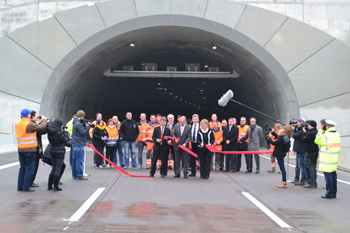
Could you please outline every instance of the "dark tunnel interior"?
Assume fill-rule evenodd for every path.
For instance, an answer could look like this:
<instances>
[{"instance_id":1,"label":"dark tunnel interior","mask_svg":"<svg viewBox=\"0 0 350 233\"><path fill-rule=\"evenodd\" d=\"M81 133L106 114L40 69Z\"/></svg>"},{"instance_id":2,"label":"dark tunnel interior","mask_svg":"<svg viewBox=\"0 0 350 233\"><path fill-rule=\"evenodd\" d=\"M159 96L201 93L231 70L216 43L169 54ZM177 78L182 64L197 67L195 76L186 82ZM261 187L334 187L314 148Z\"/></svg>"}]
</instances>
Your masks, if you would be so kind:
<instances>
[{"instance_id":1,"label":"dark tunnel interior","mask_svg":"<svg viewBox=\"0 0 350 233\"><path fill-rule=\"evenodd\" d=\"M192 28L174 27L153 27L136 30L111 39L95 47L74 64L70 64L70 69L65 73L56 87L52 98L49 103L49 116L58 117L66 121L70 119L73 112L82 109L87 113L85 118L94 119L97 112L101 112L105 121L115 115L124 121L126 112L132 112L135 120L139 120L139 114L144 111L149 119L150 114L158 114L166 115L170 113L176 116L180 114L190 117L193 113L198 113L201 117L210 119L211 113L217 113L219 120L231 117L239 118L243 116L248 117L256 117L260 125L271 121L235 103L231 102L225 107L218 106L217 101L230 88L235 94L234 99L283 121L289 119L288 101L280 83L266 65L246 50L233 42L210 32ZM199 63L201 72L208 71L208 67L219 67L219 71L234 72L239 74L239 78L163 78L141 77L108 77L103 74L110 69L120 69L124 66L134 66L134 70L142 70L144 63L157 63L158 71L165 71L167 66L177 66L179 71L185 70L186 63ZM129 45L134 42L134 46ZM214 44L217 48L213 49Z\"/></svg>"}]
</instances>

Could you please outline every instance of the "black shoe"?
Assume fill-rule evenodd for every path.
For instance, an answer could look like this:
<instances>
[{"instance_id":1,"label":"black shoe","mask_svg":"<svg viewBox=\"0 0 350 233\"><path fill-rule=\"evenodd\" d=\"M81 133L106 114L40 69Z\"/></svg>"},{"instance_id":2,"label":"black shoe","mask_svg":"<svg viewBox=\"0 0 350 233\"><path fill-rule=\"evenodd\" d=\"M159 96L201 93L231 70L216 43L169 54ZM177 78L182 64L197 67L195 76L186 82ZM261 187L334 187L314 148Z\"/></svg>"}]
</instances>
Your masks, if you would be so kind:
<instances>
[{"instance_id":1,"label":"black shoe","mask_svg":"<svg viewBox=\"0 0 350 233\"><path fill-rule=\"evenodd\" d=\"M53 187L48 187L47 190L49 191L53 190Z\"/></svg>"},{"instance_id":2,"label":"black shoe","mask_svg":"<svg viewBox=\"0 0 350 233\"><path fill-rule=\"evenodd\" d=\"M205 176L205 179L209 179L208 175L206 178Z\"/></svg>"},{"instance_id":3,"label":"black shoe","mask_svg":"<svg viewBox=\"0 0 350 233\"><path fill-rule=\"evenodd\" d=\"M60 181L59 180L58 185L62 185L64 184Z\"/></svg>"},{"instance_id":4,"label":"black shoe","mask_svg":"<svg viewBox=\"0 0 350 233\"><path fill-rule=\"evenodd\" d=\"M254 173L258 174L259 173L259 169L256 169L256 172Z\"/></svg>"},{"instance_id":5,"label":"black shoe","mask_svg":"<svg viewBox=\"0 0 350 233\"><path fill-rule=\"evenodd\" d=\"M225 170L227 169L223 170L223 172L229 172L229 170Z\"/></svg>"},{"instance_id":6,"label":"black shoe","mask_svg":"<svg viewBox=\"0 0 350 233\"><path fill-rule=\"evenodd\" d=\"M172 178L180 178L180 175L176 175Z\"/></svg>"},{"instance_id":7,"label":"black shoe","mask_svg":"<svg viewBox=\"0 0 350 233\"><path fill-rule=\"evenodd\" d=\"M188 175L183 175L185 176L183 177L187 179L188 177Z\"/></svg>"},{"instance_id":8,"label":"black shoe","mask_svg":"<svg viewBox=\"0 0 350 233\"><path fill-rule=\"evenodd\" d=\"M333 197L330 197L325 195L320 197L323 197L321 198L329 199L333 199Z\"/></svg>"},{"instance_id":9,"label":"black shoe","mask_svg":"<svg viewBox=\"0 0 350 233\"><path fill-rule=\"evenodd\" d=\"M165 176L166 175L161 175L161 178L164 178Z\"/></svg>"},{"instance_id":10,"label":"black shoe","mask_svg":"<svg viewBox=\"0 0 350 233\"><path fill-rule=\"evenodd\" d=\"M39 185L34 183L32 183L30 187L39 187Z\"/></svg>"},{"instance_id":11,"label":"black shoe","mask_svg":"<svg viewBox=\"0 0 350 233\"><path fill-rule=\"evenodd\" d=\"M58 187L56 187L52 190L55 191L62 191L62 189Z\"/></svg>"},{"instance_id":12,"label":"black shoe","mask_svg":"<svg viewBox=\"0 0 350 233\"><path fill-rule=\"evenodd\" d=\"M34 192L36 190L30 189L24 189L21 191L26 192Z\"/></svg>"},{"instance_id":13,"label":"black shoe","mask_svg":"<svg viewBox=\"0 0 350 233\"><path fill-rule=\"evenodd\" d=\"M194 173L192 173L188 176L191 177L196 177L196 174Z\"/></svg>"},{"instance_id":14,"label":"black shoe","mask_svg":"<svg viewBox=\"0 0 350 233\"><path fill-rule=\"evenodd\" d=\"M223 168L221 166L219 170L222 171L223 171Z\"/></svg>"},{"instance_id":15,"label":"black shoe","mask_svg":"<svg viewBox=\"0 0 350 233\"><path fill-rule=\"evenodd\" d=\"M245 171L245 173L252 173L252 171Z\"/></svg>"},{"instance_id":16,"label":"black shoe","mask_svg":"<svg viewBox=\"0 0 350 233\"><path fill-rule=\"evenodd\" d=\"M200 179L205 179L205 177L203 176L201 176Z\"/></svg>"},{"instance_id":17,"label":"black shoe","mask_svg":"<svg viewBox=\"0 0 350 233\"><path fill-rule=\"evenodd\" d=\"M154 174L150 174L150 177L154 177Z\"/></svg>"},{"instance_id":18,"label":"black shoe","mask_svg":"<svg viewBox=\"0 0 350 233\"><path fill-rule=\"evenodd\" d=\"M23 189L21 188L17 188L17 191L23 191Z\"/></svg>"},{"instance_id":19,"label":"black shoe","mask_svg":"<svg viewBox=\"0 0 350 233\"><path fill-rule=\"evenodd\" d=\"M233 173L238 172L240 171L233 169L231 172Z\"/></svg>"}]
</instances>

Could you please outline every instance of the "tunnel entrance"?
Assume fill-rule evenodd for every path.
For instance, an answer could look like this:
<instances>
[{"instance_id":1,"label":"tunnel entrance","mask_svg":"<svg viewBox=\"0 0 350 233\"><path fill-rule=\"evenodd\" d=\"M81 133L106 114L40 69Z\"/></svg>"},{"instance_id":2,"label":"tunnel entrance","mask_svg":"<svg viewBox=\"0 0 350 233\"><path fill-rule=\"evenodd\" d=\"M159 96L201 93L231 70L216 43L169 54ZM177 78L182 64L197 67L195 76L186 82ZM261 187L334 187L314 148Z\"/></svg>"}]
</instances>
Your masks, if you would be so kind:
<instances>
[{"instance_id":1,"label":"tunnel entrance","mask_svg":"<svg viewBox=\"0 0 350 233\"><path fill-rule=\"evenodd\" d=\"M171 26L155 26L132 30L106 39L103 43L96 42L96 38L83 42L92 47L82 55L80 50L72 51L61 63L66 70L63 74L58 68L52 77L53 81L59 79L54 87L47 86L45 93L53 92L50 99L43 97L42 110L52 117L59 117L67 121L73 112L82 109L86 111L86 118L94 118L97 112L103 113L104 121L116 114L123 120L127 111L133 112L136 120L141 112L166 115L170 113L175 115L180 114L190 117L193 113L198 113L201 118L209 118L213 112L217 113L220 119L231 117L255 117L262 124L268 120L240 106L231 103L225 108L219 107L216 102L228 89L232 89L236 100L283 121L289 119L292 114L299 114L294 102L295 96L285 93L285 86L281 86L281 79L286 83L290 82L288 76L278 62L260 46L249 38L239 33L229 37L203 29L199 29L175 25ZM112 68L128 66L133 66L135 70L142 70L143 63L158 63L158 70L165 71L167 66L176 66L180 71L185 69L186 63L199 63L201 72L208 71L207 67L218 67L219 71L238 74L238 78L163 78L137 77L106 77L105 73ZM74 53L79 54L79 58L72 62ZM112 27L105 30L116 30ZM84 46L81 50L88 50Z\"/></svg>"}]
</instances>

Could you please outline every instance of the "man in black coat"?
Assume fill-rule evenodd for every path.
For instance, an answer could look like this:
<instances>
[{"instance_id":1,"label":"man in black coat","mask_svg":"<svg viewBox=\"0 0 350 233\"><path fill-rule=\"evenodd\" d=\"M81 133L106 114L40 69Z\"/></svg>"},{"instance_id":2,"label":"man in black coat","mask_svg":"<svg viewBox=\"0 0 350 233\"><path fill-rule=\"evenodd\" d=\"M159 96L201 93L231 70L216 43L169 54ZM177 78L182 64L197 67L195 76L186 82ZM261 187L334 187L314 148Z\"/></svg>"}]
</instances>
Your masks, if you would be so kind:
<instances>
[{"instance_id":1,"label":"man in black coat","mask_svg":"<svg viewBox=\"0 0 350 233\"><path fill-rule=\"evenodd\" d=\"M182 146L188 147L191 139L191 128L190 126L186 124L186 117L182 116L180 119L180 124L176 125L173 133L173 137L179 138L181 140L175 140L174 151L175 149L175 163L174 170L175 174L174 178L179 178L180 176L180 158L182 155L182 162L184 169L184 178L188 178L188 172L189 154L185 151L179 148L179 145L184 145Z\"/></svg>"},{"instance_id":2,"label":"man in black coat","mask_svg":"<svg viewBox=\"0 0 350 233\"><path fill-rule=\"evenodd\" d=\"M305 155L305 162L307 177L307 183L302 187L307 188L317 188L317 173L316 169L318 156L319 149L318 145L314 143L316 137L318 133L317 127L317 123L315 121L311 120L309 121L308 129L307 131L304 127L303 129L303 133L301 141L304 143Z\"/></svg>"},{"instance_id":3,"label":"man in black coat","mask_svg":"<svg viewBox=\"0 0 350 233\"><path fill-rule=\"evenodd\" d=\"M302 139L303 132L302 127L302 123L305 123L305 120L303 118L299 118L296 126L293 126L293 136L294 140L293 151L296 152L297 160L296 168L295 169L295 173L294 184L298 186L302 186L304 185L307 178L306 170L305 165L305 159L304 161L305 154L304 145L301 139ZM299 181L299 175L301 172L301 177Z\"/></svg>"},{"instance_id":4,"label":"man in black coat","mask_svg":"<svg viewBox=\"0 0 350 233\"><path fill-rule=\"evenodd\" d=\"M235 126L234 122L234 118L229 118L228 122L228 126L226 126L223 130L223 151L236 151L238 150L238 146L237 142L239 131L237 127ZM236 163L236 155L234 154L226 154L225 157L225 168L224 172L228 172L230 169L230 158L232 161L233 167ZM234 170L234 167L231 169Z\"/></svg>"},{"instance_id":5,"label":"man in black coat","mask_svg":"<svg viewBox=\"0 0 350 233\"><path fill-rule=\"evenodd\" d=\"M164 178L167 173L167 166L169 151L169 146L171 143L171 139L164 139L165 136L171 136L171 132L169 128L165 126L167 122L165 117L161 117L160 121L161 125L155 128L153 134L152 139L154 143L153 152L152 163L151 167L150 176L153 177L156 171L156 168L157 162L160 158L162 164L160 170L161 178Z\"/></svg>"}]
</instances>

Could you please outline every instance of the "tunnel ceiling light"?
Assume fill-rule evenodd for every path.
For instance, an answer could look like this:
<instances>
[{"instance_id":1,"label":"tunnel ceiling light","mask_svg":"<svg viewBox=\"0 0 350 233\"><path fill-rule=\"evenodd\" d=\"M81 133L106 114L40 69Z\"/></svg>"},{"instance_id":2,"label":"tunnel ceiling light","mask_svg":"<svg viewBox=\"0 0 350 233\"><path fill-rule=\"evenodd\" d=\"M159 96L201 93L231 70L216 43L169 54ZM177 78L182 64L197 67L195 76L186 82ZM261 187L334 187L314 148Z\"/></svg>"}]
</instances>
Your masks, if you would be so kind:
<instances>
[{"instance_id":1,"label":"tunnel ceiling light","mask_svg":"<svg viewBox=\"0 0 350 233\"><path fill-rule=\"evenodd\" d=\"M166 87L164 90L167 91Z\"/></svg>"},{"instance_id":2,"label":"tunnel ceiling light","mask_svg":"<svg viewBox=\"0 0 350 233\"><path fill-rule=\"evenodd\" d=\"M136 46L135 45L134 42L131 42L130 45L132 47Z\"/></svg>"},{"instance_id":3,"label":"tunnel ceiling light","mask_svg":"<svg viewBox=\"0 0 350 233\"><path fill-rule=\"evenodd\" d=\"M177 98L177 96L174 97Z\"/></svg>"},{"instance_id":4,"label":"tunnel ceiling light","mask_svg":"<svg viewBox=\"0 0 350 233\"><path fill-rule=\"evenodd\" d=\"M203 66L206 68L208 68L208 65Z\"/></svg>"},{"instance_id":5,"label":"tunnel ceiling light","mask_svg":"<svg viewBox=\"0 0 350 233\"><path fill-rule=\"evenodd\" d=\"M158 85L161 85L161 83L158 83Z\"/></svg>"},{"instance_id":6,"label":"tunnel ceiling light","mask_svg":"<svg viewBox=\"0 0 350 233\"><path fill-rule=\"evenodd\" d=\"M206 99L206 97L203 97L203 99Z\"/></svg>"},{"instance_id":7,"label":"tunnel ceiling light","mask_svg":"<svg viewBox=\"0 0 350 233\"><path fill-rule=\"evenodd\" d=\"M184 102L187 103L187 101Z\"/></svg>"},{"instance_id":8,"label":"tunnel ceiling light","mask_svg":"<svg viewBox=\"0 0 350 233\"><path fill-rule=\"evenodd\" d=\"M169 94L172 95L172 93Z\"/></svg>"},{"instance_id":9,"label":"tunnel ceiling light","mask_svg":"<svg viewBox=\"0 0 350 233\"><path fill-rule=\"evenodd\" d=\"M212 48L212 49L216 50L217 48L217 46L215 44Z\"/></svg>"}]
</instances>

